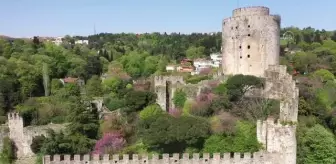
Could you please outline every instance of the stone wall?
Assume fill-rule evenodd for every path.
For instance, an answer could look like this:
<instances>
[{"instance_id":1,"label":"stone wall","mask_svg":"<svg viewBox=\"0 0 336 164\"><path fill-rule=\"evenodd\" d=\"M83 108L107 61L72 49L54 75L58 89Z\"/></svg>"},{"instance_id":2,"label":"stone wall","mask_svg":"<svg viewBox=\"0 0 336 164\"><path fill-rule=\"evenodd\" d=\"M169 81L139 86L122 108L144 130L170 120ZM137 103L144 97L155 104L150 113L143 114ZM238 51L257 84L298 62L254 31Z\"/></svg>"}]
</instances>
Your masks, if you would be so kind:
<instances>
[{"instance_id":1,"label":"stone wall","mask_svg":"<svg viewBox=\"0 0 336 164\"><path fill-rule=\"evenodd\" d=\"M160 105L161 108L166 111L169 109L167 108L173 107L172 101L173 95L175 91L177 86L184 85L185 85L185 83L182 76L155 76L154 79L154 88L155 92L157 95L157 104ZM168 99L168 103L167 101Z\"/></svg>"},{"instance_id":2,"label":"stone wall","mask_svg":"<svg viewBox=\"0 0 336 164\"><path fill-rule=\"evenodd\" d=\"M261 90L257 89L249 91L246 96L257 97L262 97L271 99L275 99L280 101L280 122L297 122L298 116L299 94L299 90L296 86L296 81L292 79L292 75L287 72L286 66L280 65L270 65L268 69L265 72L265 87Z\"/></svg>"},{"instance_id":3,"label":"stone wall","mask_svg":"<svg viewBox=\"0 0 336 164\"><path fill-rule=\"evenodd\" d=\"M183 77L179 76L155 76L154 79L154 85L155 91L157 95L157 104L159 104L161 108L165 110L171 107L174 107L174 104L172 102L175 91L180 89L186 93L188 99L194 99L201 93L202 89L210 87L212 87L208 84L212 81L223 81L225 80L225 76L218 76L212 80L204 80L196 84L187 84L183 79ZM168 105L167 100L167 98L169 103Z\"/></svg>"},{"instance_id":4,"label":"stone wall","mask_svg":"<svg viewBox=\"0 0 336 164\"><path fill-rule=\"evenodd\" d=\"M276 163L268 163L270 155L264 152L258 152L253 154L249 153L236 153L232 154L228 153L223 154L215 153L211 158L210 154L192 154L192 157L190 159L190 154L183 154L181 158L179 154L174 154L171 156L168 154L164 154L161 158L157 155L153 155L150 157L146 155L141 156L137 154L133 154L131 159L129 155L125 155L121 158L117 155L113 155L112 157L108 155L101 156L97 155L92 156L88 155L80 156L82 155L74 155L73 157L69 155L62 156L62 161L60 155L54 155L52 160L50 156L44 156L44 164L117 164L178 164L231 164L278 164Z\"/></svg>"},{"instance_id":5,"label":"stone wall","mask_svg":"<svg viewBox=\"0 0 336 164\"><path fill-rule=\"evenodd\" d=\"M17 147L17 157L20 158L28 157L36 155L32 152L32 151L30 147L32 140L35 136L43 135L47 136L47 130L50 129L57 131L58 131L65 128L65 126L63 125L56 124L52 124L41 126L32 126L24 127L23 124L23 118L17 113L9 113L8 116L8 121L9 135L10 139L14 142L16 147Z\"/></svg>"}]
</instances>

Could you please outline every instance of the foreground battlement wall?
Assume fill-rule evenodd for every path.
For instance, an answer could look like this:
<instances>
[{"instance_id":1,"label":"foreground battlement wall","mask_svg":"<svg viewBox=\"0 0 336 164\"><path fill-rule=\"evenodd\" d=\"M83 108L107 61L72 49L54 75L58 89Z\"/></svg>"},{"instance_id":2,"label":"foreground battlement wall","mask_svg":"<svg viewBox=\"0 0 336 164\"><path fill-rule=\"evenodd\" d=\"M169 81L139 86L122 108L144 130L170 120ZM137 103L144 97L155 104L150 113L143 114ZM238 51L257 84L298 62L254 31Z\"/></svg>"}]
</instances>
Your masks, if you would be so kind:
<instances>
[{"instance_id":1,"label":"foreground battlement wall","mask_svg":"<svg viewBox=\"0 0 336 164\"><path fill-rule=\"evenodd\" d=\"M254 153L226 153L224 154L216 153L211 156L207 153L203 154L192 154L192 157L190 159L190 154L183 154L182 157L178 154L174 154L171 156L168 154L163 154L161 158L159 155L151 155L153 156L133 154L131 159L127 154L122 156L122 158L118 155L111 156L107 154L102 156L96 155L76 155L72 156L68 155L60 156L62 155L46 156L44 158L44 164L117 164L178 164L232 164L274 164L272 163L268 163L273 155L266 152L258 152Z\"/></svg>"},{"instance_id":2,"label":"foreground battlement wall","mask_svg":"<svg viewBox=\"0 0 336 164\"><path fill-rule=\"evenodd\" d=\"M163 154L161 158L159 155L143 155L133 154L131 158L128 154L122 156L116 155L111 156L107 154L102 156L98 155L73 155L75 156L67 155L59 155L49 156L51 155L44 156L44 164L113 164L117 163L126 164L296 164L296 140L295 135L296 129L296 125L283 125L271 118L269 118L265 121L258 121L257 126L257 139L263 144L264 148L262 151L251 153L223 153L225 154L215 153L211 155L208 153L200 154L196 153L191 155L185 152L183 155L178 154L174 154L171 156L168 154Z\"/></svg>"}]
</instances>

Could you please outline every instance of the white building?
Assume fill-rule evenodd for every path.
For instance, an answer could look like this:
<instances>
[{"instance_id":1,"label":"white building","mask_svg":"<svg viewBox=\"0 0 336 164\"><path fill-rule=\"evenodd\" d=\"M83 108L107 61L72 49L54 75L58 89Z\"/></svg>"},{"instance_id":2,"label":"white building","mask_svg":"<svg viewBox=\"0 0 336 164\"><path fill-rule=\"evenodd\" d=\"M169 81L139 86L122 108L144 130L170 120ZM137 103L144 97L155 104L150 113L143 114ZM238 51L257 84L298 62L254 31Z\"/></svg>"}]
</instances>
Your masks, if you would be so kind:
<instances>
[{"instance_id":1,"label":"white building","mask_svg":"<svg viewBox=\"0 0 336 164\"><path fill-rule=\"evenodd\" d=\"M167 65L166 67L166 71L175 71L176 70L176 66L174 65Z\"/></svg>"},{"instance_id":2,"label":"white building","mask_svg":"<svg viewBox=\"0 0 336 164\"><path fill-rule=\"evenodd\" d=\"M79 40L75 41L75 44L89 44L89 41L87 40Z\"/></svg>"},{"instance_id":3,"label":"white building","mask_svg":"<svg viewBox=\"0 0 336 164\"><path fill-rule=\"evenodd\" d=\"M214 63L210 60L202 59L195 59L193 63L193 64L195 68L195 71L191 74L199 74L201 70L207 68L211 68L213 64Z\"/></svg>"},{"instance_id":4,"label":"white building","mask_svg":"<svg viewBox=\"0 0 336 164\"><path fill-rule=\"evenodd\" d=\"M214 67L218 68L220 65L222 61L222 55L218 53L214 53L210 55L210 57L212 61L212 67Z\"/></svg>"},{"instance_id":5,"label":"white building","mask_svg":"<svg viewBox=\"0 0 336 164\"><path fill-rule=\"evenodd\" d=\"M54 41L51 42L57 45L61 45L63 42L63 37L57 37L57 39L56 37Z\"/></svg>"}]
</instances>

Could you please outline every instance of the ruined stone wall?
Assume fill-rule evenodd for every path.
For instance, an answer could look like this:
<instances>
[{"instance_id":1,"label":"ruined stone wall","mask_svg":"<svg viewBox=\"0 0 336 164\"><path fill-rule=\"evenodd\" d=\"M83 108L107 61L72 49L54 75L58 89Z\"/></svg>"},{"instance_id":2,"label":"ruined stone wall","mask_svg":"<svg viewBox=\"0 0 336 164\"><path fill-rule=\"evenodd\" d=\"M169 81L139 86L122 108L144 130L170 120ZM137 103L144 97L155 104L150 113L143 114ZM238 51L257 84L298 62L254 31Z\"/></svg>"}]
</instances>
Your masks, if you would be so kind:
<instances>
[{"instance_id":1,"label":"ruined stone wall","mask_svg":"<svg viewBox=\"0 0 336 164\"><path fill-rule=\"evenodd\" d=\"M223 23L222 38L223 41L222 46L223 48L222 53L223 57L222 64L223 74L240 74L260 76L263 77L265 71L269 65L279 65L280 39L280 17L278 16L269 15L269 9L265 7L248 7L234 10L231 18L224 19Z\"/></svg>"},{"instance_id":2,"label":"ruined stone wall","mask_svg":"<svg viewBox=\"0 0 336 164\"><path fill-rule=\"evenodd\" d=\"M221 81L221 82L225 80L225 76L217 76L215 79L211 80L204 80L196 84L186 84L184 81L182 76L155 76L154 79L154 85L155 91L157 95L157 103L164 110L171 107L174 107L174 104L172 102L175 91L180 89L186 93L188 99L195 99L201 92L204 88L208 88L212 87L208 84L212 81ZM167 96L169 96L169 100L170 104L167 104ZM168 81L170 86L166 86ZM168 94L166 93L169 92Z\"/></svg>"},{"instance_id":3,"label":"ruined stone wall","mask_svg":"<svg viewBox=\"0 0 336 164\"><path fill-rule=\"evenodd\" d=\"M32 139L36 136L43 135L47 136L47 130L50 129L57 131L58 131L65 128L65 126L63 125L56 124L52 124L41 126L32 126L24 127L23 124L23 118L17 113L9 113L8 116L8 121L9 135L10 139L14 142L17 148L17 157L20 158L34 156L34 154L31 149L30 146L32 142Z\"/></svg>"},{"instance_id":4,"label":"ruined stone wall","mask_svg":"<svg viewBox=\"0 0 336 164\"><path fill-rule=\"evenodd\" d=\"M265 85L263 89L257 89L249 91L245 96L256 97L262 97L271 99L275 99L280 101L280 122L297 122L298 118L299 93L299 89L296 86L296 81L292 79L292 75L287 72L286 66L282 65L270 65L268 69L265 72Z\"/></svg>"},{"instance_id":5,"label":"ruined stone wall","mask_svg":"<svg viewBox=\"0 0 336 164\"><path fill-rule=\"evenodd\" d=\"M172 102L173 95L175 91L177 86L184 85L185 85L185 83L182 76L155 76L154 79L154 88L155 92L157 95L157 99L156 101L158 105L160 105L161 108L166 111L167 108L172 107L173 107L173 105L172 103L167 104L167 96L169 96L170 103L171 102ZM168 90L169 92L167 95L167 87L170 87L166 85L168 81L170 85L174 86L172 90Z\"/></svg>"}]
</instances>

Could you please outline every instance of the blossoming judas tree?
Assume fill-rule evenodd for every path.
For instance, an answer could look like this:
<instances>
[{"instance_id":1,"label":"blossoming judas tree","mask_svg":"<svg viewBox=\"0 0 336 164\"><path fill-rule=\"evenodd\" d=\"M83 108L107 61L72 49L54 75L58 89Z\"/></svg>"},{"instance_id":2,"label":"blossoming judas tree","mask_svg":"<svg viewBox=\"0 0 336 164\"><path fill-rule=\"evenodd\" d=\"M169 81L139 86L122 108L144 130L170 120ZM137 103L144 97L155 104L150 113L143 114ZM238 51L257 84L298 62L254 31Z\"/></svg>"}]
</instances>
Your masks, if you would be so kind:
<instances>
[{"instance_id":1,"label":"blossoming judas tree","mask_svg":"<svg viewBox=\"0 0 336 164\"><path fill-rule=\"evenodd\" d=\"M182 111L176 108L170 108L168 112L168 113L174 117L177 117L181 116L182 112Z\"/></svg>"},{"instance_id":2,"label":"blossoming judas tree","mask_svg":"<svg viewBox=\"0 0 336 164\"><path fill-rule=\"evenodd\" d=\"M110 133L106 133L101 139L97 141L94 149L93 154L105 154L114 153L120 151L124 146L126 142L122 135L118 132L112 132Z\"/></svg>"}]
</instances>

